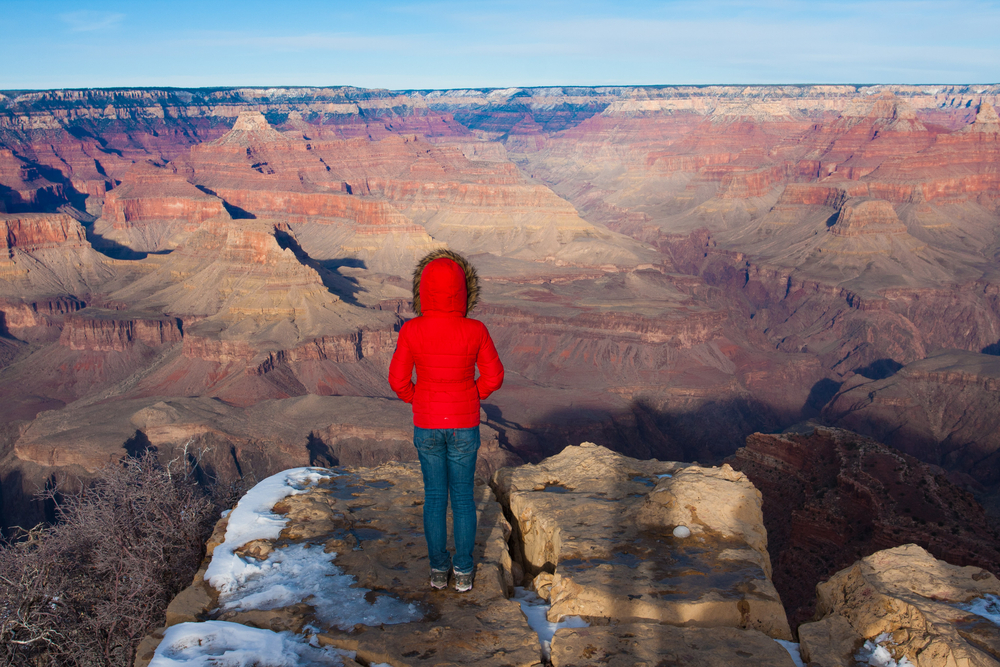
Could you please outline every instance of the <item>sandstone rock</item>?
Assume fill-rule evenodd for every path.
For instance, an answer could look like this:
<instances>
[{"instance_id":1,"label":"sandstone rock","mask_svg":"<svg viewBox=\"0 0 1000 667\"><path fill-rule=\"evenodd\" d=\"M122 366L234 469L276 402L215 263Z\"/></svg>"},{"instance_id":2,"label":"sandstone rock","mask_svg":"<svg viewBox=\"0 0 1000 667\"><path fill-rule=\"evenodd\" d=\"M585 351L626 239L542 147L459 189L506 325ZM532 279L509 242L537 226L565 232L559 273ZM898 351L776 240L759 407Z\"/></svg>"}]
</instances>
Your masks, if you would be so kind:
<instances>
[{"instance_id":1,"label":"sandstone rock","mask_svg":"<svg viewBox=\"0 0 1000 667\"><path fill-rule=\"evenodd\" d=\"M202 620L207 612L212 609L217 599L217 594L204 581L205 567L201 567L196 574L191 585L177 594L166 608L164 626L168 627L185 622L196 622Z\"/></svg>"},{"instance_id":2,"label":"sandstone rock","mask_svg":"<svg viewBox=\"0 0 1000 667\"><path fill-rule=\"evenodd\" d=\"M900 221L890 203L883 200L873 199L850 199L842 207L836 221L830 228L830 233L845 236L906 233L906 228Z\"/></svg>"},{"instance_id":3,"label":"sandstone rock","mask_svg":"<svg viewBox=\"0 0 1000 667\"><path fill-rule=\"evenodd\" d=\"M718 627L718 628L677 627L644 623L624 623L605 626L558 630L553 640L551 662L554 667L563 667L600 664L615 667L682 665L693 667L768 666L790 666L794 664L788 652L770 637L756 630Z\"/></svg>"},{"instance_id":4,"label":"sandstone rock","mask_svg":"<svg viewBox=\"0 0 1000 667\"><path fill-rule=\"evenodd\" d=\"M1000 398L1000 360L995 356L953 349L939 351L907 364L888 377L872 380L859 376L849 379L825 410L831 423L869 435L918 458L969 474L983 484L993 485L1000 481L994 462L1000 449L998 402Z\"/></svg>"},{"instance_id":5,"label":"sandstone rock","mask_svg":"<svg viewBox=\"0 0 1000 667\"><path fill-rule=\"evenodd\" d=\"M161 641L163 637L163 629L159 629L144 638L139 644L136 650L135 658L133 664L134 667L146 667L151 661L154 656L154 652Z\"/></svg>"},{"instance_id":6,"label":"sandstone rock","mask_svg":"<svg viewBox=\"0 0 1000 667\"><path fill-rule=\"evenodd\" d=\"M195 230L208 219L227 214L222 200L200 190L169 168L162 168L147 163L137 165L124 176L121 184L105 196L101 216L94 228L104 246L113 248L117 243L138 252L153 252L175 247L183 237Z\"/></svg>"},{"instance_id":7,"label":"sandstone rock","mask_svg":"<svg viewBox=\"0 0 1000 667\"><path fill-rule=\"evenodd\" d=\"M852 642L843 622L825 620L833 616L844 618L859 638L873 639L884 633L891 637L892 651L897 660L905 655L916 667L934 667L947 665L996 666L1000 661L982 650L998 641L1000 630L995 626L987 630L972 613L956 606L984 596L1000 594L1000 580L980 568L955 566L935 559L922 548L911 544L877 552L863 559L817 587L819 613L825 616L821 627L800 626L802 653L822 665L850 664L850 655L844 652ZM984 637L969 641L959 629L969 622L979 627Z\"/></svg>"},{"instance_id":8,"label":"sandstone rock","mask_svg":"<svg viewBox=\"0 0 1000 667\"><path fill-rule=\"evenodd\" d=\"M825 667L855 667L855 661L853 657L865 640L851 625L846 618L838 614L831 614L816 622L801 624L798 629L798 633L803 660Z\"/></svg>"},{"instance_id":9,"label":"sandstone rock","mask_svg":"<svg viewBox=\"0 0 1000 667\"><path fill-rule=\"evenodd\" d=\"M960 130L960 132L967 133L996 133L1000 132L1000 117L994 107L988 102L984 101L978 106L976 118L973 123Z\"/></svg>"},{"instance_id":10,"label":"sandstone rock","mask_svg":"<svg viewBox=\"0 0 1000 667\"><path fill-rule=\"evenodd\" d=\"M975 565L994 572L1000 569L1000 537L990 528L983 508L966 492L939 470L901 452L850 431L809 425L779 435L753 434L728 462L747 476L762 493L764 517L775 580L793 627L813 617L816 584L875 550L917 542L936 557L958 565Z\"/></svg>"},{"instance_id":11,"label":"sandstone rock","mask_svg":"<svg viewBox=\"0 0 1000 667\"><path fill-rule=\"evenodd\" d=\"M218 594L205 595L206 582L197 580L171 604L169 621L220 619L278 631L300 632L307 623L318 633L320 643L354 651L365 664L379 662L413 665L455 664L510 665L534 665L540 662L537 635L531 631L517 603L507 598L512 589L511 564L506 542L511 530L488 487L480 484L476 490L479 521L476 556L477 564L474 590L465 594L429 590L426 546L422 536L422 483L418 465L393 463L378 467L344 470L313 489L281 500L273 508L289 519L278 540L272 541L272 549L280 550L299 542L315 544L316 553L336 552L334 563L369 591L371 600L388 595L413 604L420 610L420 618L411 622L370 627L360 624L344 630L323 621L311 598L274 608L219 610ZM226 531L216 526L213 543ZM255 558L264 555L258 548Z\"/></svg>"},{"instance_id":12,"label":"sandstone rock","mask_svg":"<svg viewBox=\"0 0 1000 667\"><path fill-rule=\"evenodd\" d=\"M743 475L727 467L709 469L655 461L637 461L585 442L533 466L499 470L492 484L517 525L524 570L532 575L547 572L534 586L552 602L548 617L554 621L564 616L647 620L676 625L753 628L785 640L791 636L778 594L769 579L770 567L758 493ZM694 534L686 540L672 536L673 527L683 524Z\"/></svg>"},{"instance_id":13,"label":"sandstone rock","mask_svg":"<svg viewBox=\"0 0 1000 667\"><path fill-rule=\"evenodd\" d=\"M181 342L182 336L179 319L159 316L155 313L133 313L95 309L86 309L65 318L60 340L60 344L74 350L109 351L124 352L139 342L152 348Z\"/></svg>"},{"instance_id":14,"label":"sandstone rock","mask_svg":"<svg viewBox=\"0 0 1000 667\"><path fill-rule=\"evenodd\" d=\"M121 280L131 278L140 272L115 266L92 248L86 237L86 231L78 221L63 213L34 213L0 214L0 292L3 296L30 299L63 295L89 294L116 287Z\"/></svg>"},{"instance_id":15,"label":"sandstone rock","mask_svg":"<svg viewBox=\"0 0 1000 667\"><path fill-rule=\"evenodd\" d=\"M270 142L281 142L286 141L285 137L271 127L261 112L257 111L240 111L233 126L232 130L213 142L212 145L226 146L231 145L244 147Z\"/></svg>"}]
</instances>

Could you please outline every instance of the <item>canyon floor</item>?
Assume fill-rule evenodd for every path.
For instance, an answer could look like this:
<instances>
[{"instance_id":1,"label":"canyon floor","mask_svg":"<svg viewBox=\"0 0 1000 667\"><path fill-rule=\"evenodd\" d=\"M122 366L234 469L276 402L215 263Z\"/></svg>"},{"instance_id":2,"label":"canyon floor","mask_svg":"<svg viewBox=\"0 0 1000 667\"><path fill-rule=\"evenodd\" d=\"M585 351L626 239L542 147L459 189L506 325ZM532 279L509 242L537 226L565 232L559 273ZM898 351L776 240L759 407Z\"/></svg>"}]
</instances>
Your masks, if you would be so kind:
<instances>
[{"instance_id":1,"label":"canyon floor","mask_svg":"<svg viewBox=\"0 0 1000 667\"><path fill-rule=\"evenodd\" d=\"M206 483L256 479L299 466L366 466L413 460L408 407L393 397L385 378L399 328L410 316L410 274L416 260L434 248L448 247L470 257L483 281L481 303L471 314L488 324L508 372L505 386L483 405L481 479L506 466L536 462L586 440L638 459L733 465L762 490L775 583L794 626L815 613L812 585L875 551L914 542L949 562L997 571L1000 470L1000 361L1000 86L821 86L568 88L405 92L336 88L1 91L0 104L0 517L4 531L54 517L37 491L83 483L102 466L153 448L163 460L188 458Z\"/></svg>"}]
</instances>

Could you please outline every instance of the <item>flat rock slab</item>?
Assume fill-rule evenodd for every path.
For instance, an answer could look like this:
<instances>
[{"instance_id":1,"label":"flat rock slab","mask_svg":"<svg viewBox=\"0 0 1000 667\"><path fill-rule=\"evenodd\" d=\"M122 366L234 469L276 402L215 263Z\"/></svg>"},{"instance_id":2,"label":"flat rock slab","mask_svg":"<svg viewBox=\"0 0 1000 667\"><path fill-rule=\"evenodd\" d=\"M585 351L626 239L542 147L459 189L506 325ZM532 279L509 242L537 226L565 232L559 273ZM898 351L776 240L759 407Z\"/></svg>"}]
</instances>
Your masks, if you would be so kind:
<instances>
[{"instance_id":1,"label":"flat rock slab","mask_svg":"<svg viewBox=\"0 0 1000 667\"><path fill-rule=\"evenodd\" d=\"M695 667L795 667L789 654L780 644L758 631L733 628L683 628L666 625L637 623L557 630L552 643L551 660L553 667L582 667L586 665L600 665L604 667L658 667L662 666Z\"/></svg>"},{"instance_id":2,"label":"flat rock slab","mask_svg":"<svg viewBox=\"0 0 1000 667\"><path fill-rule=\"evenodd\" d=\"M830 580L817 586L818 612L826 615L817 622L800 625L799 632L803 658L823 667L855 664L853 654L864 641L877 642L897 660L906 657L915 667L997 667L1000 663L1000 627L971 612L968 607L971 602L1000 594L1000 581L992 574L978 567L958 567L936 559L920 546L910 544L877 552L834 575Z\"/></svg>"},{"instance_id":3,"label":"flat rock slab","mask_svg":"<svg viewBox=\"0 0 1000 667\"><path fill-rule=\"evenodd\" d=\"M476 486L478 514L475 585L471 592L460 594L450 589L438 591L429 589L429 566L422 525L423 487L418 463L391 463L377 467L340 470L306 492L282 499L272 509L289 519L277 540L254 540L236 551L246 559L264 560L281 551L304 543L325 554L337 554L332 563L356 580L352 587L368 589L363 599L373 604L386 595L417 611L417 621L370 626L359 623L348 629L323 620L310 597L279 608L219 611L219 594L203 580L204 567L191 586L179 595L168 610L168 622L222 620L279 631L314 632L320 643L356 652L362 663L389 663L396 667L407 665L540 665L539 636L529 627L518 603L507 598L512 589L511 563L506 543L511 529L488 486ZM225 533L224 519L208 547L213 551Z\"/></svg>"},{"instance_id":4,"label":"flat rock slab","mask_svg":"<svg viewBox=\"0 0 1000 667\"><path fill-rule=\"evenodd\" d=\"M535 575L533 587L550 602L549 620L571 615L707 627L755 628L775 638L792 639L780 598L771 581L760 495L745 476L728 467L708 468L668 462L635 460L586 442L535 465L501 469L493 477L493 487L517 523L526 574ZM687 538L674 537L673 530L682 525L692 532Z\"/></svg>"}]
</instances>

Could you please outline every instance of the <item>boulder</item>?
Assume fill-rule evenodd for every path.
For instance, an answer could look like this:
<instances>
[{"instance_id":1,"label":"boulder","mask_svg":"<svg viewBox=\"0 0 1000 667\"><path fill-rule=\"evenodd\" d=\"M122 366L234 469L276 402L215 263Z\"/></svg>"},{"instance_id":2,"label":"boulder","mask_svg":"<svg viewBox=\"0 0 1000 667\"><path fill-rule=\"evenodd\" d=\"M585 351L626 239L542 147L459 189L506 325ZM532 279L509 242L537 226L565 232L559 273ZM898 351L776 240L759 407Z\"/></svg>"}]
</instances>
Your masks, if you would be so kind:
<instances>
[{"instance_id":1,"label":"boulder","mask_svg":"<svg viewBox=\"0 0 1000 667\"><path fill-rule=\"evenodd\" d=\"M823 667L854 664L855 651L867 640L888 650L895 660L907 659L917 667L943 667L947 666L994 667L1000 664L1000 628L969 610L974 601L983 601L1000 593L1000 579L978 567L958 567L936 559L920 546L910 544L874 553L836 574L828 582L817 585L819 622L799 626L802 657Z\"/></svg>"},{"instance_id":2,"label":"boulder","mask_svg":"<svg viewBox=\"0 0 1000 667\"><path fill-rule=\"evenodd\" d=\"M641 462L589 443L583 443L535 465L502 469L494 475L493 485L501 504L508 508L518 532L514 539L525 573L534 576L534 588L551 603L550 622L573 614L589 618L701 627L754 628L774 638L791 639L790 629L778 594L771 581L760 495L744 475L728 467L710 468L653 460ZM682 525L690 531L689 537L677 537L674 530Z\"/></svg>"}]
</instances>

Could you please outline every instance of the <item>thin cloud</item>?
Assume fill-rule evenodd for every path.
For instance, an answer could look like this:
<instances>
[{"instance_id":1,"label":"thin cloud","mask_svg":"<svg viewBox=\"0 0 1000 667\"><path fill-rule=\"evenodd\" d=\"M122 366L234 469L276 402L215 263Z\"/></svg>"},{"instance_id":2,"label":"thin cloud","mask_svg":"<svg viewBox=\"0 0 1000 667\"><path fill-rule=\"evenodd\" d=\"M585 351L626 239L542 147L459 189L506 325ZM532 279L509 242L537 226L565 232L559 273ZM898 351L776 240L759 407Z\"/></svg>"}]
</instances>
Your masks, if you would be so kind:
<instances>
[{"instance_id":1,"label":"thin cloud","mask_svg":"<svg viewBox=\"0 0 1000 667\"><path fill-rule=\"evenodd\" d=\"M367 35L352 33L315 33L292 35L243 34L231 32L216 32L205 31L171 41L179 45L209 47L241 47L291 52L302 51L383 52L408 51L423 45L420 39L414 36Z\"/></svg>"},{"instance_id":2,"label":"thin cloud","mask_svg":"<svg viewBox=\"0 0 1000 667\"><path fill-rule=\"evenodd\" d=\"M119 26L125 18L125 14L117 13L100 12L88 10L82 10L74 12L61 14L59 18L68 25L71 32L89 32L110 29Z\"/></svg>"}]
</instances>

